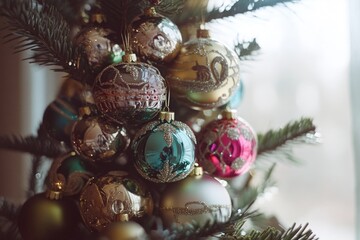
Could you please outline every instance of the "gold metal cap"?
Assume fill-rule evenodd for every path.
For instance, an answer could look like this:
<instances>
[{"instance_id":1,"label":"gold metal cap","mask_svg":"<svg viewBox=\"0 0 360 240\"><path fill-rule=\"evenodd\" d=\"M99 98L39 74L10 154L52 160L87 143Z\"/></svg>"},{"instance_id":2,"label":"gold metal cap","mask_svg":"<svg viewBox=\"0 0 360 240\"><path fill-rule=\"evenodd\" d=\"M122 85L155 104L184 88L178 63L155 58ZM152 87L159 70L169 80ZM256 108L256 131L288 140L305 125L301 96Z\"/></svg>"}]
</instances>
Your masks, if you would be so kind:
<instances>
[{"instance_id":1,"label":"gold metal cap","mask_svg":"<svg viewBox=\"0 0 360 240\"><path fill-rule=\"evenodd\" d=\"M170 122L174 120L175 118L175 114L176 113L172 112L161 111L159 115L160 122L161 121L165 121Z\"/></svg>"},{"instance_id":2,"label":"gold metal cap","mask_svg":"<svg viewBox=\"0 0 360 240\"><path fill-rule=\"evenodd\" d=\"M80 117L84 117L85 115L89 115L91 114L91 110L90 107L86 106L82 107L79 109L79 115Z\"/></svg>"},{"instance_id":3,"label":"gold metal cap","mask_svg":"<svg viewBox=\"0 0 360 240\"><path fill-rule=\"evenodd\" d=\"M125 53L127 54L123 55L122 60L123 62L127 63L136 62L137 60L136 54L132 53Z\"/></svg>"},{"instance_id":4,"label":"gold metal cap","mask_svg":"<svg viewBox=\"0 0 360 240\"><path fill-rule=\"evenodd\" d=\"M232 109L228 109L224 110L221 114L223 119L236 119L237 117L237 111Z\"/></svg>"},{"instance_id":5,"label":"gold metal cap","mask_svg":"<svg viewBox=\"0 0 360 240\"><path fill-rule=\"evenodd\" d=\"M124 213L118 213L120 214L116 214L115 217L115 221L118 222L127 222L129 221L129 217L128 214Z\"/></svg>"},{"instance_id":6,"label":"gold metal cap","mask_svg":"<svg viewBox=\"0 0 360 240\"><path fill-rule=\"evenodd\" d=\"M210 38L210 33L208 29L198 29L197 32L197 38Z\"/></svg>"},{"instance_id":7,"label":"gold metal cap","mask_svg":"<svg viewBox=\"0 0 360 240\"><path fill-rule=\"evenodd\" d=\"M155 7L147 7L149 8L145 8L144 13L146 16L155 16L157 13Z\"/></svg>"},{"instance_id":8,"label":"gold metal cap","mask_svg":"<svg viewBox=\"0 0 360 240\"><path fill-rule=\"evenodd\" d=\"M191 173L192 176L202 176L203 174L203 168L201 166L200 167L198 163L195 163L195 166L192 172Z\"/></svg>"},{"instance_id":9,"label":"gold metal cap","mask_svg":"<svg viewBox=\"0 0 360 240\"><path fill-rule=\"evenodd\" d=\"M60 181L59 181L52 184L51 189L49 189L46 193L46 197L51 200L58 200L62 198L63 196L63 183Z\"/></svg>"},{"instance_id":10,"label":"gold metal cap","mask_svg":"<svg viewBox=\"0 0 360 240\"><path fill-rule=\"evenodd\" d=\"M92 23L96 23L101 24L106 22L106 16L104 14L100 13L93 13L95 14L91 14L90 18L90 22Z\"/></svg>"}]
</instances>

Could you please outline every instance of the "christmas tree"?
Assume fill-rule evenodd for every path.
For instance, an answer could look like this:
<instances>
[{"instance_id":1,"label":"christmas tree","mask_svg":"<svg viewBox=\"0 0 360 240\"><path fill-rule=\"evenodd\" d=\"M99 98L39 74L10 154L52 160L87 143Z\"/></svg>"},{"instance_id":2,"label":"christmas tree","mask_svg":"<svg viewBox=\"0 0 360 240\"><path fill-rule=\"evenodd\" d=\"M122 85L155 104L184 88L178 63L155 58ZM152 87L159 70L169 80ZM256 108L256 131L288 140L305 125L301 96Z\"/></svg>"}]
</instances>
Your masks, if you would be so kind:
<instances>
[{"instance_id":1,"label":"christmas tree","mask_svg":"<svg viewBox=\"0 0 360 240\"><path fill-rule=\"evenodd\" d=\"M4 39L15 44L16 52L31 50L28 60L66 74L66 78L55 100L46 108L36 136L1 136L0 143L1 148L29 153L34 156L29 192L35 193L20 207L3 200L0 211L1 220L0 231L1 239L41 240L46 239L297 239L317 239L307 225L296 225L284 230L274 217L266 217L253 207L255 200L272 184L271 175L275 165L264 169L255 164L261 158L269 158L291 143L316 142L316 129L310 118L304 118L289 122L284 128L256 134L251 125L235 111L242 97L241 63L252 57L260 47L255 40L247 41L236 39L231 47L216 40L207 24L220 20L225 23L230 17L264 8L294 2L289 0L277 1L238 0L209 9L207 1L163 0L60 1L56 0L0 0L0 14L7 26ZM42 192L38 191L36 175L45 157L52 162ZM262 178L255 180L254 173Z\"/></svg>"}]
</instances>

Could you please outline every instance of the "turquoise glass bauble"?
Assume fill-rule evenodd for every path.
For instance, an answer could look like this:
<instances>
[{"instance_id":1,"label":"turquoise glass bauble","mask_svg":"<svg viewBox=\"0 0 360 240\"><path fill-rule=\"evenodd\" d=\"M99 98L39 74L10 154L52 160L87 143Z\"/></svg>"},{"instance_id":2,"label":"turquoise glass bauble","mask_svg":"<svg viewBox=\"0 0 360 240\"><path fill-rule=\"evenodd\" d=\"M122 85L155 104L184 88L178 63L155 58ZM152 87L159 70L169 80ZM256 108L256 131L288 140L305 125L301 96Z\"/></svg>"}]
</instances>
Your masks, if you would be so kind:
<instances>
[{"instance_id":1,"label":"turquoise glass bauble","mask_svg":"<svg viewBox=\"0 0 360 240\"><path fill-rule=\"evenodd\" d=\"M174 182L185 178L193 169L195 161L195 149L196 139L191 129L185 124L179 121L173 121L173 113L169 112L160 112L160 120L151 122L145 125L136 135L132 144L132 148L134 155L135 167L141 176L148 180L159 183Z\"/></svg>"},{"instance_id":2,"label":"turquoise glass bauble","mask_svg":"<svg viewBox=\"0 0 360 240\"><path fill-rule=\"evenodd\" d=\"M43 118L43 124L48 135L53 138L59 141L63 141L69 144L70 140L70 135L72 127L78 118L77 112L71 103L70 103L62 99L58 98L51 102L47 107L44 113Z\"/></svg>"}]
</instances>

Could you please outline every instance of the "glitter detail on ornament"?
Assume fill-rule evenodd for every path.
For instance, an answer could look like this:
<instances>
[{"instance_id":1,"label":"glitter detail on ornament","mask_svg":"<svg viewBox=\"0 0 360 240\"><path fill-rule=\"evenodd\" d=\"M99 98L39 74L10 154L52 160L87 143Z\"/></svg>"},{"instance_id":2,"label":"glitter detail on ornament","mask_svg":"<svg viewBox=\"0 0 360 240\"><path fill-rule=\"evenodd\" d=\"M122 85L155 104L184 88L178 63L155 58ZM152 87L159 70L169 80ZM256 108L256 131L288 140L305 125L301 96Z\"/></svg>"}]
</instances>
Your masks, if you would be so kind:
<instances>
[{"instance_id":1,"label":"glitter detail on ornament","mask_svg":"<svg viewBox=\"0 0 360 240\"><path fill-rule=\"evenodd\" d=\"M187 176L193 169L195 161L195 147L196 139L192 131L187 125L177 121L171 121L169 122L160 120L148 123L142 128L136 134L132 143L132 148L135 160L135 167L141 176L148 180L159 183L179 181Z\"/></svg>"},{"instance_id":2,"label":"glitter detail on ornament","mask_svg":"<svg viewBox=\"0 0 360 240\"><path fill-rule=\"evenodd\" d=\"M121 64L111 65L107 67L97 76L93 90L94 100L100 112L110 119L120 123L131 124L141 124L150 120L160 111L166 98L166 88L165 81L160 74L159 70L152 66L144 63L119 63Z\"/></svg>"},{"instance_id":3,"label":"glitter detail on ornament","mask_svg":"<svg viewBox=\"0 0 360 240\"><path fill-rule=\"evenodd\" d=\"M241 175L248 171L255 160L257 151L257 138L255 133L247 122L242 119L228 119L224 119L216 120L206 125L200 133L198 138L199 142L197 152L197 157L200 165L204 167L204 169L216 177L225 178L229 178Z\"/></svg>"}]
</instances>

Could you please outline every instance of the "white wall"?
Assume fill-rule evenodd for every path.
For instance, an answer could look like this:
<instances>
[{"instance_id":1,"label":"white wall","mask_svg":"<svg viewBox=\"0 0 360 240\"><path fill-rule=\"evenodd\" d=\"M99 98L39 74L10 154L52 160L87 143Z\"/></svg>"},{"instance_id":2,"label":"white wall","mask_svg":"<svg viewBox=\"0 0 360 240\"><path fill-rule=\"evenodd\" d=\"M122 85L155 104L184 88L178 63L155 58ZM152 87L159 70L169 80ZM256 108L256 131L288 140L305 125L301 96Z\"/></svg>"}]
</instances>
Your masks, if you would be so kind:
<instances>
[{"instance_id":1,"label":"white wall","mask_svg":"<svg viewBox=\"0 0 360 240\"><path fill-rule=\"evenodd\" d=\"M252 60L242 65L245 88L245 94L243 102L239 108L241 115L258 131L263 132L271 128L281 127L289 121L298 119L303 116L312 117L322 135L322 144L315 146L295 146L295 156L303 163L295 165L279 161L274 177L277 182L277 189L273 189L257 206L262 209L277 216L286 227L295 222L302 224L309 222L310 227L320 239L335 240L343 239L355 240L355 179L353 146L350 92L350 38L348 1L330 0L303 0L298 3L288 5L288 7L266 8L257 12L255 17L250 14L233 19L234 25L239 31L239 38L250 39L255 36L262 48L261 53ZM224 22L211 27L214 37L229 44L229 36L223 26ZM353 88L354 95L358 98L359 81L356 82L357 88ZM354 11L358 18L359 6ZM355 111L360 111L359 105Z\"/></svg>"}]
</instances>

